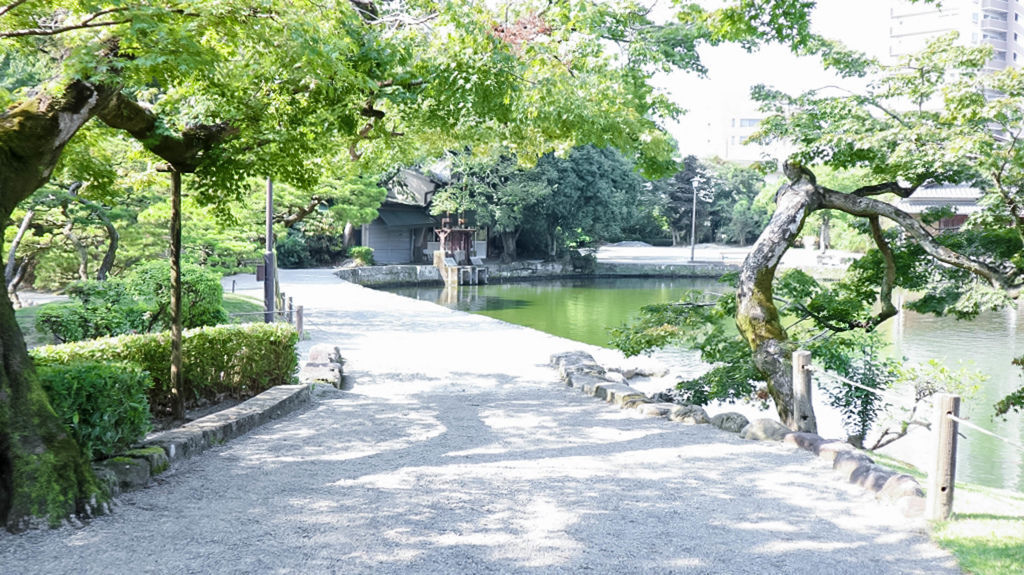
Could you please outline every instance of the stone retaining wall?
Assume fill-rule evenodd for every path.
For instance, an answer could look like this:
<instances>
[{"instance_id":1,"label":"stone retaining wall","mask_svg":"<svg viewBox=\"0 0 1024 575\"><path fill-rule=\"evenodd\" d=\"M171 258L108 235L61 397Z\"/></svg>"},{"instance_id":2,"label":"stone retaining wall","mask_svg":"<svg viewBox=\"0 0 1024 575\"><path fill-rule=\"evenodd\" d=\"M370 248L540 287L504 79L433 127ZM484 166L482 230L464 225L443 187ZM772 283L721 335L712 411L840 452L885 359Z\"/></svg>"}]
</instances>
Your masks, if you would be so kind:
<instances>
[{"instance_id":1,"label":"stone retaining wall","mask_svg":"<svg viewBox=\"0 0 1024 575\"><path fill-rule=\"evenodd\" d=\"M733 264L706 263L688 264L625 264L597 263L594 274L582 274L573 270L570 264L561 262L522 261L509 264L487 264L488 283L502 283L534 280L587 277L660 277L717 278L728 272L738 271L739 267ZM436 267L425 265L385 265L338 269L334 272L340 279L368 287L387 287L421 285L444 285L443 278Z\"/></svg>"},{"instance_id":2,"label":"stone retaining wall","mask_svg":"<svg viewBox=\"0 0 1024 575\"><path fill-rule=\"evenodd\" d=\"M385 265L348 268L336 270L335 274L341 279L352 283L369 287L378 287L412 285L445 285L439 270L431 265Z\"/></svg>"}]
</instances>

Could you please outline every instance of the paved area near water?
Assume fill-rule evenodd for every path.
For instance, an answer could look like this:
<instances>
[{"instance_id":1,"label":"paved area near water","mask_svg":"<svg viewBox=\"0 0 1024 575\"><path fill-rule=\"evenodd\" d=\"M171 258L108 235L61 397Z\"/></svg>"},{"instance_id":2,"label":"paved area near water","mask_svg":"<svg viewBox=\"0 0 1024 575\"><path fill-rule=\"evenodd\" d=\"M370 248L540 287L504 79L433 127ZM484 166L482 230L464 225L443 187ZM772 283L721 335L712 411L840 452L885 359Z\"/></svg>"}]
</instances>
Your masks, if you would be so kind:
<instances>
[{"instance_id":1,"label":"paved area near water","mask_svg":"<svg viewBox=\"0 0 1024 575\"><path fill-rule=\"evenodd\" d=\"M6 574L111 573L476 573L959 574L951 558L928 540L920 522L908 522L858 488L836 482L820 460L777 444L750 442L708 426L688 426L620 410L566 388L546 364L551 353L588 347L527 329L340 282L325 271L282 272L283 289L307 310L308 339L301 346L331 342L343 350L351 389L320 391L310 407L188 461L159 478L152 487L123 496L113 515L97 518L84 528L0 535L0 571ZM249 275L235 279L238 291L259 289Z\"/></svg>"}]
</instances>

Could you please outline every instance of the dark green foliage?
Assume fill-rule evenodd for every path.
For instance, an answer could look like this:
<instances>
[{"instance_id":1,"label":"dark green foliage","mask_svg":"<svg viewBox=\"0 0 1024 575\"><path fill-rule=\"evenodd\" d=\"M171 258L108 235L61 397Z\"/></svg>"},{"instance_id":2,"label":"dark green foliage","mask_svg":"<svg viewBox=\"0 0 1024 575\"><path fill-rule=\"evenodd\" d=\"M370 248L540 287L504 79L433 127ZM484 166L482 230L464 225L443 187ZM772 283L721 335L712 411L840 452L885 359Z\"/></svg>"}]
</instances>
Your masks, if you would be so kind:
<instances>
[{"instance_id":1,"label":"dark green foliage","mask_svg":"<svg viewBox=\"0 0 1024 575\"><path fill-rule=\"evenodd\" d=\"M704 293L695 291L685 294L679 302L644 306L637 323L612 330L612 344L629 356L672 345L677 345L699 351L703 360L713 365L710 371L694 379L680 382L676 387L680 401L702 405L714 400L733 401L752 397L763 378L753 364L749 347L739 337L732 325L731 318L735 311L735 300L732 294L721 295L716 301L708 301Z\"/></svg>"},{"instance_id":2,"label":"dark green foliage","mask_svg":"<svg viewBox=\"0 0 1024 575\"><path fill-rule=\"evenodd\" d=\"M170 329L170 267L167 261L153 261L135 267L125 279L110 279L102 282L93 280L76 282L69 286L68 294L74 301L44 307L37 313L36 330L50 334L60 343L102 337ZM182 269L182 307L184 327L189 328L225 323L227 317L222 306L223 291L217 273L186 263Z\"/></svg>"},{"instance_id":3,"label":"dark green foliage","mask_svg":"<svg viewBox=\"0 0 1024 575\"><path fill-rule=\"evenodd\" d=\"M693 204L695 189L697 194L696 217L696 238L698 242L727 242L744 245L756 238L767 223L768 217L766 210L754 202L764 184L763 176L751 168L721 161L703 162L692 155L683 160L680 170L672 176L652 182L652 190L658 198L659 211L671 233L676 244L683 243L684 237L689 243L693 214Z\"/></svg>"},{"instance_id":4,"label":"dark green foliage","mask_svg":"<svg viewBox=\"0 0 1024 575\"><path fill-rule=\"evenodd\" d=\"M191 264L183 264L181 272L182 288L182 323L185 328L216 325L227 320L222 305L223 290L220 282L220 277L216 273ZM132 268L131 273L124 279L125 289L146 307L149 325L148 331L169 329L171 324L170 309L170 262L158 260L144 263Z\"/></svg>"},{"instance_id":5,"label":"dark green foliage","mask_svg":"<svg viewBox=\"0 0 1024 575\"><path fill-rule=\"evenodd\" d=\"M276 248L279 266L288 269L323 267L332 265L340 261L345 256L344 237L341 230L344 226L342 222L340 228L321 214L316 214L288 229L285 235L278 240Z\"/></svg>"},{"instance_id":6,"label":"dark green foliage","mask_svg":"<svg viewBox=\"0 0 1024 575\"><path fill-rule=\"evenodd\" d=\"M289 230L284 237L279 240L276 245L277 263L281 268L288 269L294 269L310 267L310 253L301 233L296 230Z\"/></svg>"},{"instance_id":7,"label":"dark green foliage","mask_svg":"<svg viewBox=\"0 0 1024 575\"><path fill-rule=\"evenodd\" d=\"M247 324L235 326L206 327L184 331L183 348L185 388L192 390L194 396L185 398L187 407L205 401L216 401L224 397L247 398L276 385L291 383L297 364L295 349L298 337L294 328L285 324ZM32 349L31 354L37 365L47 366L87 360L96 361L108 360L127 361L138 365L151 374L154 384L149 393L150 404L155 413L160 413L173 403L169 379L170 365L170 333L164 332L154 334L128 335Z\"/></svg>"},{"instance_id":8,"label":"dark green foliage","mask_svg":"<svg viewBox=\"0 0 1024 575\"><path fill-rule=\"evenodd\" d=\"M37 314L35 326L38 331L50 334L60 343L145 331L148 323L145 316L147 310L128 293L123 283L115 280L103 281L88 280L72 283L66 291L73 301L66 303L43 306Z\"/></svg>"},{"instance_id":9,"label":"dark green foliage","mask_svg":"<svg viewBox=\"0 0 1024 575\"><path fill-rule=\"evenodd\" d=\"M356 246L358 247L353 247L348 250L348 256L365 265L374 265L373 249L365 246Z\"/></svg>"},{"instance_id":10,"label":"dark green foliage","mask_svg":"<svg viewBox=\"0 0 1024 575\"><path fill-rule=\"evenodd\" d=\"M42 366L36 371L53 408L86 456L92 459L114 455L126 449L144 437L150 429L150 416L147 395L153 383L149 375L137 365L124 362L110 363L86 360Z\"/></svg>"}]
</instances>

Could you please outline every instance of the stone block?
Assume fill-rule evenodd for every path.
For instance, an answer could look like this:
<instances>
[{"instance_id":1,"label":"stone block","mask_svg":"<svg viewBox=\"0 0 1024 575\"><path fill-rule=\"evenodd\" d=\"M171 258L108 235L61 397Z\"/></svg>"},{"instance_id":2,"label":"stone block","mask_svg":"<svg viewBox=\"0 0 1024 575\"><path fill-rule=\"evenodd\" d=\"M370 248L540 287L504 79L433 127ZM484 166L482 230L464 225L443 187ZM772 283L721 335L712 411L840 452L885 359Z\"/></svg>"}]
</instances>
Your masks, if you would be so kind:
<instances>
[{"instance_id":1,"label":"stone block","mask_svg":"<svg viewBox=\"0 0 1024 575\"><path fill-rule=\"evenodd\" d=\"M111 497L115 497L121 494L120 483L117 474L112 470L93 462L92 469L95 476L100 483L107 495Z\"/></svg>"},{"instance_id":2,"label":"stone block","mask_svg":"<svg viewBox=\"0 0 1024 575\"><path fill-rule=\"evenodd\" d=\"M850 475L849 481L858 485L867 490L877 494L882 491L884 485L897 474L890 469L874 464L857 466Z\"/></svg>"},{"instance_id":3,"label":"stone block","mask_svg":"<svg viewBox=\"0 0 1024 575\"><path fill-rule=\"evenodd\" d=\"M332 362L324 363L318 363L308 362L302 368L299 373L299 381L304 384L319 383L325 383L337 388L341 388L344 381L343 369L341 364Z\"/></svg>"},{"instance_id":4,"label":"stone block","mask_svg":"<svg viewBox=\"0 0 1024 575\"><path fill-rule=\"evenodd\" d=\"M693 405L678 405L673 408L669 415L669 420L690 424L707 424L711 422L705 410L701 406Z\"/></svg>"},{"instance_id":5,"label":"stone block","mask_svg":"<svg viewBox=\"0 0 1024 575\"><path fill-rule=\"evenodd\" d=\"M657 403L646 397L637 397L635 398L630 398L624 401L621 406L624 409L637 409L646 404Z\"/></svg>"},{"instance_id":6,"label":"stone block","mask_svg":"<svg viewBox=\"0 0 1024 575\"><path fill-rule=\"evenodd\" d=\"M816 454L825 440L817 434L804 432L788 432L783 439L783 442Z\"/></svg>"},{"instance_id":7,"label":"stone block","mask_svg":"<svg viewBox=\"0 0 1024 575\"><path fill-rule=\"evenodd\" d=\"M858 468L870 466L875 463L872 459L862 454L852 451L842 451L837 453L833 461L833 470L844 480L852 482L854 474L858 472ZM864 471L859 472L864 474Z\"/></svg>"},{"instance_id":8,"label":"stone block","mask_svg":"<svg viewBox=\"0 0 1024 575\"><path fill-rule=\"evenodd\" d=\"M134 458L143 459L149 462L151 475L155 476L166 470L169 466L169 461L166 453L161 447L148 447L129 450L123 455Z\"/></svg>"},{"instance_id":9,"label":"stone block","mask_svg":"<svg viewBox=\"0 0 1024 575\"><path fill-rule=\"evenodd\" d=\"M842 453L850 452L854 450L852 446L845 442L833 440L825 441L818 446L817 455L821 458L834 462L837 457Z\"/></svg>"},{"instance_id":10,"label":"stone block","mask_svg":"<svg viewBox=\"0 0 1024 575\"><path fill-rule=\"evenodd\" d=\"M94 462L93 466L101 468L113 474L116 478L117 486L121 492L137 489L144 487L149 483L151 471L149 462L144 459L139 459L119 456L105 460Z\"/></svg>"},{"instance_id":11,"label":"stone block","mask_svg":"<svg viewBox=\"0 0 1024 575\"><path fill-rule=\"evenodd\" d=\"M725 412L714 416L710 420L711 425L730 432L738 433L749 424L749 420L741 414L736 412Z\"/></svg>"},{"instance_id":12,"label":"stone block","mask_svg":"<svg viewBox=\"0 0 1024 575\"><path fill-rule=\"evenodd\" d=\"M637 410L643 415L651 417L667 417L671 412L673 408L673 404L661 403L646 403L637 406Z\"/></svg>"},{"instance_id":13,"label":"stone block","mask_svg":"<svg viewBox=\"0 0 1024 575\"><path fill-rule=\"evenodd\" d=\"M761 418L748 423L740 432L741 438L752 440L761 440L782 441L785 436L791 432L791 430L776 420L765 418Z\"/></svg>"},{"instance_id":14,"label":"stone block","mask_svg":"<svg viewBox=\"0 0 1024 575\"><path fill-rule=\"evenodd\" d=\"M341 359L341 355L339 347L328 344L316 344L311 347L309 353L308 363L317 364L336 363L340 363Z\"/></svg>"},{"instance_id":15,"label":"stone block","mask_svg":"<svg viewBox=\"0 0 1024 575\"><path fill-rule=\"evenodd\" d=\"M878 493L879 498L889 501L897 501L906 497L913 497L924 498L924 493L918 481L912 476L905 474L893 474L886 482Z\"/></svg>"},{"instance_id":16,"label":"stone block","mask_svg":"<svg viewBox=\"0 0 1024 575\"><path fill-rule=\"evenodd\" d=\"M586 373L598 376L604 376L605 372L604 368L599 365L589 353L579 350L552 355L550 364L558 369L559 373L563 380L567 379L572 373Z\"/></svg>"},{"instance_id":17,"label":"stone block","mask_svg":"<svg viewBox=\"0 0 1024 575\"><path fill-rule=\"evenodd\" d=\"M614 404L621 406L627 401L634 399L647 399L644 394L625 384L608 382L595 386L594 396Z\"/></svg>"},{"instance_id":18,"label":"stone block","mask_svg":"<svg viewBox=\"0 0 1024 575\"><path fill-rule=\"evenodd\" d=\"M572 373L566 380L567 385L578 389L584 393L591 396L595 395L596 386L608 384L607 380L601 377L586 373Z\"/></svg>"}]
</instances>

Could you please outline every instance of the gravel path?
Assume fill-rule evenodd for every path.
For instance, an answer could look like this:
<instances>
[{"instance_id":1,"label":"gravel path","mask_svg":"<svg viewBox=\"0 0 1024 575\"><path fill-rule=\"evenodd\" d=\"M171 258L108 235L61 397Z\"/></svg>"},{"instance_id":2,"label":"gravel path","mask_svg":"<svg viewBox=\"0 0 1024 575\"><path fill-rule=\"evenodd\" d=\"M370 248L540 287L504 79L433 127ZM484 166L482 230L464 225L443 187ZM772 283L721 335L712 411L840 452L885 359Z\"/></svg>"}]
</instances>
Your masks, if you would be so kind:
<instances>
[{"instance_id":1,"label":"gravel path","mask_svg":"<svg viewBox=\"0 0 1024 575\"><path fill-rule=\"evenodd\" d=\"M342 347L351 390L321 390L309 408L192 459L160 477L151 488L124 495L112 515L95 519L87 526L0 536L0 572L5 574L114 573L478 573L959 574L952 559L927 539L920 523L909 523L859 489L835 481L819 459L777 444L749 442L707 426L688 426L620 410L564 387L546 364L551 353L587 346L526 329L338 282L323 272L292 272L283 276L284 290L305 306L312 343L329 342Z\"/></svg>"}]
</instances>

